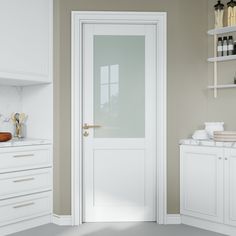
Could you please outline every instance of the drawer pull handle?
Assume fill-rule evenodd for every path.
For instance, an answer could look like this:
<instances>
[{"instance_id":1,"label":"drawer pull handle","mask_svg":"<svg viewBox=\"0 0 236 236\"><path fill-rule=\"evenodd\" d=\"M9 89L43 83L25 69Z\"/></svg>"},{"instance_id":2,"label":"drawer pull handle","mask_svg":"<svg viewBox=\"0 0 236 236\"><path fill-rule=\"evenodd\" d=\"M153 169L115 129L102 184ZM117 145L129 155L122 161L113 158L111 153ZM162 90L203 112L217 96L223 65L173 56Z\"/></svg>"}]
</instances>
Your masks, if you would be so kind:
<instances>
[{"instance_id":1,"label":"drawer pull handle","mask_svg":"<svg viewBox=\"0 0 236 236\"><path fill-rule=\"evenodd\" d=\"M23 182L32 181L36 179L34 178L26 178L28 179L23 179L15 180L12 182L17 183Z\"/></svg>"},{"instance_id":2,"label":"drawer pull handle","mask_svg":"<svg viewBox=\"0 0 236 236\"><path fill-rule=\"evenodd\" d=\"M12 208L17 209L29 206L36 204L33 202L29 203L20 205L17 205Z\"/></svg>"},{"instance_id":3,"label":"drawer pull handle","mask_svg":"<svg viewBox=\"0 0 236 236\"><path fill-rule=\"evenodd\" d=\"M25 155L15 155L12 157L17 158L30 157L34 157L34 154L27 154Z\"/></svg>"}]
</instances>

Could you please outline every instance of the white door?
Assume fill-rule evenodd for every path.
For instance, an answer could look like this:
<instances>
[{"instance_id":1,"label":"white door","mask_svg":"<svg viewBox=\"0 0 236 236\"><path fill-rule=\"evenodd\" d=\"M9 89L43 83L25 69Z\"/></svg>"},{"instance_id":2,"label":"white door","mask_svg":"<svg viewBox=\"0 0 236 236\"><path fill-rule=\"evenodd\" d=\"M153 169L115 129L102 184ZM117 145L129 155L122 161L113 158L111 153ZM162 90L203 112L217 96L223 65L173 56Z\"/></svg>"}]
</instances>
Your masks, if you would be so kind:
<instances>
[{"instance_id":1,"label":"white door","mask_svg":"<svg viewBox=\"0 0 236 236\"><path fill-rule=\"evenodd\" d=\"M225 149L225 158L224 163L225 169L224 174L225 172L225 223L234 226L236 226L236 170L236 149Z\"/></svg>"},{"instance_id":2,"label":"white door","mask_svg":"<svg viewBox=\"0 0 236 236\"><path fill-rule=\"evenodd\" d=\"M83 136L83 222L136 221L156 221L156 95L156 52L155 26L147 25L101 24L85 24L83 30L83 66L83 119L84 123Z\"/></svg>"},{"instance_id":3,"label":"white door","mask_svg":"<svg viewBox=\"0 0 236 236\"><path fill-rule=\"evenodd\" d=\"M216 222L223 222L223 149L221 148L210 147L188 146L183 145L181 148L181 214L184 215L196 217Z\"/></svg>"}]
</instances>

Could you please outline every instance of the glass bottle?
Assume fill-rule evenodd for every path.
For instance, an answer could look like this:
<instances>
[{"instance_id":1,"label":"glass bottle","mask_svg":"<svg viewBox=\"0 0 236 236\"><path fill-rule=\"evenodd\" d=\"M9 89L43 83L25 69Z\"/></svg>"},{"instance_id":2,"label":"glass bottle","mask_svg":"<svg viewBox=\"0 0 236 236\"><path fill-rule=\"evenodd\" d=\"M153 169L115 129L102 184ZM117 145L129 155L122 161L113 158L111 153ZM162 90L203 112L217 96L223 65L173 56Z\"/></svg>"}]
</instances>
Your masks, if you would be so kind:
<instances>
[{"instance_id":1,"label":"glass bottle","mask_svg":"<svg viewBox=\"0 0 236 236\"><path fill-rule=\"evenodd\" d=\"M227 24L228 26L232 26L236 25L236 2L233 0L231 0L231 1L227 3Z\"/></svg>"},{"instance_id":2,"label":"glass bottle","mask_svg":"<svg viewBox=\"0 0 236 236\"><path fill-rule=\"evenodd\" d=\"M233 55L234 49L234 45L233 36L229 36L228 43L228 55Z\"/></svg>"},{"instance_id":3,"label":"glass bottle","mask_svg":"<svg viewBox=\"0 0 236 236\"><path fill-rule=\"evenodd\" d=\"M236 41L234 41L234 50L233 54L236 55Z\"/></svg>"},{"instance_id":4,"label":"glass bottle","mask_svg":"<svg viewBox=\"0 0 236 236\"><path fill-rule=\"evenodd\" d=\"M217 56L219 57L223 56L223 44L222 37L220 37L218 38L217 49Z\"/></svg>"},{"instance_id":5,"label":"glass bottle","mask_svg":"<svg viewBox=\"0 0 236 236\"><path fill-rule=\"evenodd\" d=\"M224 9L224 4L221 3L221 1L217 1L219 2L214 6L215 10L215 28L219 28L223 27L223 23Z\"/></svg>"},{"instance_id":6,"label":"glass bottle","mask_svg":"<svg viewBox=\"0 0 236 236\"><path fill-rule=\"evenodd\" d=\"M223 56L227 56L228 54L228 41L226 36L224 37L223 38Z\"/></svg>"}]
</instances>

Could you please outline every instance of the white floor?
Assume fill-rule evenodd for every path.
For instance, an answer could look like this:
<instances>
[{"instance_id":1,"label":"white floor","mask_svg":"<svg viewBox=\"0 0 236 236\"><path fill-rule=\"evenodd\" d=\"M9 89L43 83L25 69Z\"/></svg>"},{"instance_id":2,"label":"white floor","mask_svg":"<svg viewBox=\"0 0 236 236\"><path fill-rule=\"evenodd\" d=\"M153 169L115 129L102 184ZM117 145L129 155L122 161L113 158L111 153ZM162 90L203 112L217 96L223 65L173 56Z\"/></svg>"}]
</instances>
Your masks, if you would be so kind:
<instances>
[{"instance_id":1,"label":"white floor","mask_svg":"<svg viewBox=\"0 0 236 236\"><path fill-rule=\"evenodd\" d=\"M161 225L158 225L154 223L88 223L81 226L79 231L77 227L66 227L58 226L51 224L26 231L11 235L14 236L60 236L223 236L220 234L214 233L207 231L187 226L183 225L169 225L165 226Z\"/></svg>"}]
</instances>

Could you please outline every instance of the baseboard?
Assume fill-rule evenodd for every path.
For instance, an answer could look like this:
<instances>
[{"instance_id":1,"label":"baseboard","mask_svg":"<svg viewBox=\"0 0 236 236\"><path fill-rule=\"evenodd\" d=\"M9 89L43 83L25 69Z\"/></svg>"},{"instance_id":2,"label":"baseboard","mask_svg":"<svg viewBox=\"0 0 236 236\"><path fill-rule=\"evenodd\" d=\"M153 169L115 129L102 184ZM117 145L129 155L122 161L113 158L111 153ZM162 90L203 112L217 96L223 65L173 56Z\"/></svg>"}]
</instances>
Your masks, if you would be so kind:
<instances>
[{"instance_id":1,"label":"baseboard","mask_svg":"<svg viewBox=\"0 0 236 236\"><path fill-rule=\"evenodd\" d=\"M8 235L22 231L36 227L47 224L51 223L52 217L51 219L51 215L45 215L47 216L43 216L35 218L28 220L22 221L12 224L10 224L6 226L1 226L0 229L0 235Z\"/></svg>"},{"instance_id":2,"label":"baseboard","mask_svg":"<svg viewBox=\"0 0 236 236\"><path fill-rule=\"evenodd\" d=\"M183 224L199 228L206 230L211 231L222 234L227 235L233 236L236 235L236 228L234 227L219 223L212 222L207 220L203 220L193 217L181 215L181 220Z\"/></svg>"},{"instance_id":3,"label":"baseboard","mask_svg":"<svg viewBox=\"0 0 236 236\"><path fill-rule=\"evenodd\" d=\"M52 223L53 223L60 226L71 226L72 224L72 219L71 215L61 215L53 214L52 219Z\"/></svg>"},{"instance_id":4,"label":"baseboard","mask_svg":"<svg viewBox=\"0 0 236 236\"><path fill-rule=\"evenodd\" d=\"M166 215L165 224L181 224L181 218L180 214L168 214Z\"/></svg>"},{"instance_id":5,"label":"baseboard","mask_svg":"<svg viewBox=\"0 0 236 236\"><path fill-rule=\"evenodd\" d=\"M53 214L52 220L52 224L53 223L60 226L71 226L72 224L72 219L71 215L61 215ZM168 224L181 224L181 218L180 214L168 214L166 217L166 219L165 223Z\"/></svg>"}]
</instances>

